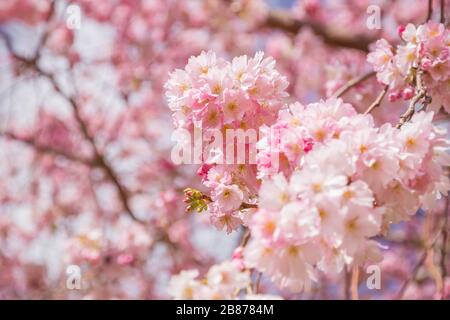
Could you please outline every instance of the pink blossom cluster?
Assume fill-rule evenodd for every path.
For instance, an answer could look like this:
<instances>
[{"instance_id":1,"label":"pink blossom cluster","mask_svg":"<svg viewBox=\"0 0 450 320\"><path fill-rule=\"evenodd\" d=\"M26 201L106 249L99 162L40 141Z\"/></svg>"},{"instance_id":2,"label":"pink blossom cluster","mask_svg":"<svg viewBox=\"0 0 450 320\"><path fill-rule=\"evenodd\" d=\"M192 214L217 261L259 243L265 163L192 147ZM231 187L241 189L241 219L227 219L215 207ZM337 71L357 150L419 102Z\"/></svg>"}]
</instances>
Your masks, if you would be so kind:
<instances>
[{"instance_id":1,"label":"pink blossom cluster","mask_svg":"<svg viewBox=\"0 0 450 320\"><path fill-rule=\"evenodd\" d=\"M212 189L210 208L213 223L220 228L227 227L227 233L244 223L251 230L251 240L244 250L243 264L247 268L259 270L280 287L296 292L310 288L312 283L318 279L318 270L328 275L338 275L345 267L380 261L381 257L379 245L373 238L384 234L391 224L406 220L420 208L429 209L450 190L450 182L444 173L443 167L450 165L450 158L447 153L450 144L445 130L432 124L433 112L418 112L398 130L389 122L377 128L371 115L358 114L354 108L340 99L332 98L305 106L297 102L281 109L276 123L262 127L263 136L259 139L256 171L250 172L246 166L203 164L199 171L205 185ZM223 109L219 93L218 103L209 83L203 86L207 94L206 103L198 98L198 89L191 93L194 81L184 73L176 71L167 85L170 106L175 113L182 112L182 106L190 105L183 122L176 122L177 126L190 127L203 121L202 112L212 101L214 108ZM250 189L259 189L257 197L250 192L243 192L248 186L235 173L240 169L247 174L253 173L263 184L253 184ZM186 69L190 71L193 65L209 71L209 65L216 65L216 56L209 52L200 56L205 58L200 65L194 64L198 58L191 58ZM244 118L248 112L259 112L258 107L266 103L261 96L253 111L247 109L239 115ZM279 94L269 102L279 106L284 95ZM258 203L258 209L247 210L243 203ZM208 127L219 125L206 121ZM221 116L220 127L225 122Z\"/></svg>"},{"instance_id":2,"label":"pink blossom cluster","mask_svg":"<svg viewBox=\"0 0 450 320\"><path fill-rule=\"evenodd\" d=\"M51 8L51 2L46 0L9 0L7 1L1 1L0 6L0 23L4 21L16 19L24 22L31 25L34 25L40 22L48 16L50 12Z\"/></svg>"},{"instance_id":3,"label":"pink blossom cluster","mask_svg":"<svg viewBox=\"0 0 450 320\"><path fill-rule=\"evenodd\" d=\"M258 183L255 177L256 169L256 165L203 165L201 169L208 170L204 175L203 184L211 190L211 202L208 207L210 215L211 222L218 230L225 229L228 234L246 222L253 209L246 208L242 207L243 203L254 203L258 188Z\"/></svg>"},{"instance_id":4,"label":"pink blossom cluster","mask_svg":"<svg viewBox=\"0 0 450 320\"><path fill-rule=\"evenodd\" d=\"M177 128L185 128L190 129L194 126L204 128L256 128L263 123L272 122L282 104L280 99L287 96L286 89L288 85L286 78L278 73L275 68L275 60L269 57L265 59L263 53L258 51L252 59L245 56L236 57L230 62L217 57L213 51L203 52L198 56L190 58L184 70L178 69L172 73L166 85L167 95L169 106L174 113L174 123Z\"/></svg>"},{"instance_id":5,"label":"pink blossom cluster","mask_svg":"<svg viewBox=\"0 0 450 320\"><path fill-rule=\"evenodd\" d=\"M189 270L185 270L172 277L169 283L168 292L173 299L190 300L214 300L251 299L249 300L261 299L266 300L281 299L281 297L273 295L257 294L252 294L251 287L250 274L248 270L243 270L233 261L226 261L219 264L211 266L207 273L202 279L198 279L199 274L198 270L193 269ZM245 294L240 293L245 289Z\"/></svg>"},{"instance_id":6,"label":"pink blossom cluster","mask_svg":"<svg viewBox=\"0 0 450 320\"><path fill-rule=\"evenodd\" d=\"M250 276L248 271L242 271L233 261L226 261L220 264L212 266L202 280L198 279L199 274L198 270L187 270L183 271L179 274L172 277L168 287L168 291L171 296L176 299L222 299L235 299L240 290L247 288L250 284Z\"/></svg>"},{"instance_id":7,"label":"pink blossom cluster","mask_svg":"<svg viewBox=\"0 0 450 320\"><path fill-rule=\"evenodd\" d=\"M173 274L169 292L175 298L279 299L266 293L279 294L288 299L319 299L342 298L345 274L337 272L380 259L378 242L390 248L382 253L382 290L359 290L360 298L446 299L450 297L449 249L445 203L439 196L449 188L442 168L448 164L444 132L431 124L431 113L418 113L398 130L382 123L398 123L403 99L417 93L417 75L422 74L428 109L448 108L448 30L430 22L423 27L424 38L409 26L400 28L402 43L398 46L397 25L421 24L431 3L431 19L448 18L450 1L399 0L393 1L301 0L289 10L272 7L275 1L251 0L68 0L0 0L0 110L0 255L0 299L167 299L167 284ZM214 66L205 73L197 65L213 61L213 52L192 59L191 69L173 74L173 95L178 129L192 130L199 125L224 131L229 128L262 129L257 164L219 164L216 158L202 157L199 172L203 187L191 166L176 166L170 160L171 120L166 110L165 87L170 71L183 67L190 56L197 56L204 50L217 52ZM397 77L398 87L390 86L391 101L371 111L373 117L358 115L349 105L335 99L307 105L324 97L331 97L350 80L364 75L371 66L366 63L367 45L381 36L392 44L390 60L409 70ZM372 77L359 83L340 96L360 113L367 110L385 84ZM202 188L200 203L209 213L201 215L186 214L182 191L187 187ZM375 3L381 10L381 29L370 30L365 23L372 17L366 10ZM71 290L66 284L73 263L81 268L81 290ZM251 54L260 49L276 60L278 72L273 68L274 60L257 55L228 62L218 58ZM69 30L72 14L69 6L80 5L81 25ZM210 267L232 250L240 233L245 232L230 261ZM208 126L205 116L218 109L217 126ZM312 285L320 277L320 289L309 292L291 293ZM233 99L243 104L235 113L224 108ZM448 114L435 112L434 121L448 125ZM210 229L209 221L218 228L236 232L230 236ZM270 280L289 290L278 291ZM360 289L366 280L360 271ZM404 295L397 294L403 283ZM381 52L390 46L381 44ZM390 224L408 219L408 223Z\"/></svg>"},{"instance_id":8,"label":"pink blossom cluster","mask_svg":"<svg viewBox=\"0 0 450 320\"><path fill-rule=\"evenodd\" d=\"M446 131L432 124L433 112L416 114L411 121L398 130L389 124L375 128L371 115L358 115L351 106L339 100L331 99L304 107L298 103L290 105L289 111L280 111L280 119L272 128L282 127L294 131L299 149L285 148L284 144L291 145L289 131L286 139L282 139L279 148L286 160L280 168L281 173L272 173L265 162L260 172L265 178L259 192L259 208L248 223L252 236L244 254L247 268L255 268L267 275L282 288L298 291L311 286L311 281L317 280L317 270L333 275L341 272L346 265L360 265L366 262L377 262L381 257L377 243L372 238L385 232L390 224L409 219L420 207L430 209L450 188L450 183L442 168L450 164L450 158L447 151L450 146ZM313 146L309 153L303 150L305 136ZM301 156L298 160L298 149Z\"/></svg>"},{"instance_id":9,"label":"pink blossom cluster","mask_svg":"<svg viewBox=\"0 0 450 320\"><path fill-rule=\"evenodd\" d=\"M282 104L282 98L287 96L286 90L288 83L285 78L275 70L275 60L269 57L264 59L262 51L257 53L252 59L245 56L236 57L230 62L218 58L215 52L204 52L197 57L190 58L185 70L178 69L171 74L166 86L169 106L174 113L173 118L176 127L191 130L195 128L224 130L229 129L258 129L261 125L273 123ZM224 227L230 232L238 227L244 218L239 210L243 202L251 201L251 197L257 194L257 182L255 178L255 166L250 164L236 165L227 165L215 164L215 160L203 155L204 165L200 168L199 173L203 178L204 185L211 189L211 198L213 202L210 206L212 223L220 229Z\"/></svg>"},{"instance_id":10,"label":"pink blossom cluster","mask_svg":"<svg viewBox=\"0 0 450 320\"><path fill-rule=\"evenodd\" d=\"M368 62L372 64L374 69L377 73L377 78L379 82L385 85L389 85L389 97L390 101L394 101L400 98L407 100L411 99L416 93L414 81L418 72L424 72L423 81L424 85L432 100L430 106L436 111L443 107L448 111L450 99L450 32L444 25L429 20L426 24L420 25L416 28L413 24L409 24L404 27L399 27L399 33L403 42L395 48L385 39L381 39L377 41L374 48L367 58Z\"/></svg>"},{"instance_id":11,"label":"pink blossom cluster","mask_svg":"<svg viewBox=\"0 0 450 320\"><path fill-rule=\"evenodd\" d=\"M131 265L144 257L141 254L142 250L148 249L153 244L153 240L151 236L143 226L135 224L123 220L113 227L115 229L108 230L92 227L86 232L82 232L70 240L67 244L67 257L70 263L80 264L87 263L94 265L103 265L105 258L109 264L115 264L119 266Z\"/></svg>"},{"instance_id":12,"label":"pink blossom cluster","mask_svg":"<svg viewBox=\"0 0 450 320\"><path fill-rule=\"evenodd\" d=\"M316 143L323 143L334 137L338 137L343 128L346 124L338 125L339 120L345 116L357 115L351 104L343 103L342 99L330 99L324 102L311 104L305 107L299 103L295 103L280 111L278 121L270 127L264 126L262 129L263 136L258 143L258 152L257 156L258 172L258 177L263 178L276 172L281 171L288 175L301 163L302 156L309 152ZM273 157L274 153L280 155L278 159ZM274 163L273 160L278 160L278 163Z\"/></svg>"},{"instance_id":13,"label":"pink blossom cluster","mask_svg":"<svg viewBox=\"0 0 450 320\"><path fill-rule=\"evenodd\" d=\"M277 67L282 74L286 75L290 83L288 90L290 94L300 101L309 102L317 101L318 97L330 97L349 81L369 72L371 67L366 61L367 53L354 50L337 50L328 46L310 30L302 28L294 38L284 34L276 34L269 38L266 47L266 53L274 57L277 62ZM350 89L344 96L346 102L350 102L357 111L364 112L375 99L377 94L383 88L374 76L359 83ZM400 110L396 108L394 102L389 102L387 100L382 102L388 106L384 109L375 109L372 113L376 124L381 124L387 122L394 122L398 119ZM316 64L323 65L323 68L315 68Z\"/></svg>"},{"instance_id":14,"label":"pink blossom cluster","mask_svg":"<svg viewBox=\"0 0 450 320\"><path fill-rule=\"evenodd\" d=\"M196 1L74 0L69 4L81 6L81 28L68 29L68 20L72 13L66 4L48 0L0 1L0 45L2 53L10 53L9 59L0 58L4 71L0 75L2 88L13 95L20 91L17 102L26 97L26 111L7 107L8 121L2 122L0 144L6 151L1 156L0 210L5 213L0 222L0 240L1 247L0 262L4 275L0 277L0 297L95 298L167 298L166 290L160 290L160 279L183 268L200 268L210 263L211 256L192 241L199 226L192 223L184 211L180 189L193 183L195 172L174 166L169 159L170 147L166 141L171 132L167 115L163 87L169 71L184 64L188 57L209 49L235 54L251 51L256 39L253 28L266 19L266 4L260 0ZM65 290L65 263L76 263L82 267L88 287L76 292ZM64 252L45 259L35 250L46 242L65 248ZM141 245L124 239L146 234L149 242ZM45 90L32 90L34 84L45 86ZM7 104L15 104L14 100L1 100ZM52 76L58 86L59 92L52 84ZM71 104L76 102L77 116Z\"/></svg>"}]
</instances>

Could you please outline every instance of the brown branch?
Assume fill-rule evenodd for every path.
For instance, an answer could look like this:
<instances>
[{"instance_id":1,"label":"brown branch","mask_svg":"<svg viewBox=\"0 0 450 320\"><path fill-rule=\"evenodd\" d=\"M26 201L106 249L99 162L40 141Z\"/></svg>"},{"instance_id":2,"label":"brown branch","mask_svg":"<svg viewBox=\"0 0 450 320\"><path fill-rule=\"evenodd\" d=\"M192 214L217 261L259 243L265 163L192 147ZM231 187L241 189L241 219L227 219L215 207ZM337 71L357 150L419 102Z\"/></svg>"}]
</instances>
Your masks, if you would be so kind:
<instances>
[{"instance_id":1,"label":"brown branch","mask_svg":"<svg viewBox=\"0 0 450 320\"><path fill-rule=\"evenodd\" d=\"M250 238L251 234L249 229L245 227L244 232L240 245L240 247L245 247L247 244Z\"/></svg>"},{"instance_id":2,"label":"brown branch","mask_svg":"<svg viewBox=\"0 0 450 320\"><path fill-rule=\"evenodd\" d=\"M418 102L426 96L426 91L424 87L423 88L422 72L419 70L416 75L416 93L415 95L412 99L410 103L408 108L405 113L401 115L400 119L396 127L398 129L400 129L403 125L404 124L411 119L415 112L415 106L417 102Z\"/></svg>"},{"instance_id":3,"label":"brown branch","mask_svg":"<svg viewBox=\"0 0 450 320\"><path fill-rule=\"evenodd\" d=\"M377 97L376 99L369 107L364 113L366 115L372 112L375 108L379 107L389 88L389 87L390 86L386 85Z\"/></svg>"},{"instance_id":4,"label":"brown branch","mask_svg":"<svg viewBox=\"0 0 450 320\"><path fill-rule=\"evenodd\" d=\"M258 272L256 278L256 280L254 284L254 290L255 294L257 294L259 290L260 285L262 276L262 272Z\"/></svg>"},{"instance_id":5,"label":"brown branch","mask_svg":"<svg viewBox=\"0 0 450 320\"><path fill-rule=\"evenodd\" d=\"M314 33L322 38L327 45L360 50L363 51L368 52L369 44L375 41L377 39L364 36L354 35L353 36L343 32L339 32L332 28L324 26L314 21L304 21L293 18L287 10L275 9L269 12L265 25L266 26L271 28L278 29L295 34L302 28L310 28Z\"/></svg>"},{"instance_id":6,"label":"brown branch","mask_svg":"<svg viewBox=\"0 0 450 320\"><path fill-rule=\"evenodd\" d=\"M412 271L412 276L407 279L402 285L399 291L396 296L396 299L399 300L402 298L409 284L416 276L420 268L423 264L425 261L428 254L428 250L425 250L421 257L417 263L414 267Z\"/></svg>"},{"instance_id":7,"label":"brown branch","mask_svg":"<svg viewBox=\"0 0 450 320\"><path fill-rule=\"evenodd\" d=\"M118 177L112 168L112 167L98 149L96 145L94 137L90 134L85 122L82 117L80 113L79 108L74 98L70 96L66 96L62 91L53 75L45 72L36 65L36 70L42 75L48 78L52 85L58 93L67 99L71 107L77 122L85 139L90 143L94 151L95 163L98 167L102 168L105 173L109 179L115 186L122 204L125 210L130 217L137 222L141 222L133 213L130 206L130 202L127 191L124 186L120 182Z\"/></svg>"},{"instance_id":8,"label":"brown branch","mask_svg":"<svg viewBox=\"0 0 450 320\"><path fill-rule=\"evenodd\" d=\"M350 272L346 266L344 269L344 299L346 300L350 300L351 296L350 292L351 282Z\"/></svg>"},{"instance_id":9,"label":"brown branch","mask_svg":"<svg viewBox=\"0 0 450 320\"><path fill-rule=\"evenodd\" d=\"M427 15L426 22L430 20L432 18L433 10L433 0L428 0L428 6Z\"/></svg>"},{"instance_id":10,"label":"brown branch","mask_svg":"<svg viewBox=\"0 0 450 320\"><path fill-rule=\"evenodd\" d=\"M95 166L95 162L89 159L84 158L50 146L45 146L38 143L35 139L31 138L25 138L16 136L12 133L6 132L1 132L0 136L10 140L16 141L27 145L33 148L37 151L41 153L48 154L55 156L60 156L66 159L71 161L80 163L91 167Z\"/></svg>"},{"instance_id":11,"label":"brown branch","mask_svg":"<svg viewBox=\"0 0 450 320\"><path fill-rule=\"evenodd\" d=\"M445 0L440 0L440 23L444 24L444 26L446 22L445 13Z\"/></svg>"},{"instance_id":12,"label":"brown branch","mask_svg":"<svg viewBox=\"0 0 450 320\"><path fill-rule=\"evenodd\" d=\"M374 71L372 71L352 79L338 89L336 91L332 96L334 98L338 98L345 94L346 93L352 88L362 82L370 78L376 74Z\"/></svg>"},{"instance_id":13,"label":"brown branch","mask_svg":"<svg viewBox=\"0 0 450 320\"><path fill-rule=\"evenodd\" d=\"M242 203L239 209L240 210L254 208L258 208L258 205L257 204L253 204L247 203L243 202L245 203Z\"/></svg>"}]
</instances>

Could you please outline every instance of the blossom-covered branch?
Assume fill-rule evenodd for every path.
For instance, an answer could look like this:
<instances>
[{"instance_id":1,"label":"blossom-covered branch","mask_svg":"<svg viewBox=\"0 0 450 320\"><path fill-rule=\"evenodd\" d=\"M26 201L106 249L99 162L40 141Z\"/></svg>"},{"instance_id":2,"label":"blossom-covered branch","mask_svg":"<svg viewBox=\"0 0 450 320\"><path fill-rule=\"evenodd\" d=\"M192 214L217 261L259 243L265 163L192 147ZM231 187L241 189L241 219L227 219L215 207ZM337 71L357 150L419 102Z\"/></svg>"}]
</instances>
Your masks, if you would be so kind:
<instances>
[{"instance_id":1,"label":"blossom-covered branch","mask_svg":"<svg viewBox=\"0 0 450 320\"><path fill-rule=\"evenodd\" d=\"M400 120L401 125L396 127L389 123L376 127L370 114L358 114L352 106L335 97L305 106L297 102L283 107L280 100L285 96L279 92L280 75L273 70L274 62L269 58L263 59L258 53L254 58L238 57L229 62L218 59L213 52L203 52L200 56L191 58L185 69L173 72L166 86L170 109L175 112L175 126L182 129L209 128L222 128L226 124L239 128L247 113L258 112L260 106L271 104L279 107L277 120L266 128L258 143L256 172L248 165L221 164L216 157L210 159L207 146L202 154L204 161L199 171L205 185L212 188L211 197L189 190L187 201L202 210L213 201L211 220L218 228L226 227L228 233L243 223L251 232L250 240L243 250L244 269L255 269L267 276L280 287L296 292L309 289L317 281L319 272L329 275L339 274L346 269L353 269L352 296L357 297L358 266L380 260L381 252L373 238L381 235L391 224L406 220L420 208L432 208L434 202L450 190L450 182L443 172L450 163L445 151L450 147L446 132L432 124L433 113L408 111ZM262 180L258 194L249 196L243 193L256 187L238 178L253 175ZM241 216L241 205L244 198L257 199L258 209ZM412 99L411 105L425 97L421 74L416 72L417 96ZM262 92L276 94L263 96ZM250 101L255 107L249 110Z\"/></svg>"},{"instance_id":2,"label":"blossom-covered branch","mask_svg":"<svg viewBox=\"0 0 450 320\"><path fill-rule=\"evenodd\" d=\"M95 0L8 0L0 3L0 165L0 299L280 299L368 299L377 298L448 299L450 292L448 269L448 175L450 142L448 133L450 42L445 17L449 2L444 0L348 1L296 0L289 9L278 9L273 1L251 0ZM382 273L373 284L378 290L361 290L371 269ZM186 209L203 213L187 214Z\"/></svg>"}]
</instances>

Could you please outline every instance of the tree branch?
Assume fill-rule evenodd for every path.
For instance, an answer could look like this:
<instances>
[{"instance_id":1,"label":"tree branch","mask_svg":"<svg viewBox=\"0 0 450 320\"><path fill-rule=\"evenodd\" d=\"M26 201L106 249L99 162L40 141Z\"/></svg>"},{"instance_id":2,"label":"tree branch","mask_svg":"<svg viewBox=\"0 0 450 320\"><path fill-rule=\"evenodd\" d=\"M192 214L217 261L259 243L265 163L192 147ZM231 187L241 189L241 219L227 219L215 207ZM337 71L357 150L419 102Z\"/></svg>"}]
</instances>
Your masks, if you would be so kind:
<instances>
[{"instance_id":1,"label":"tree branch","mask_svg":"<svg viewBox=\"0 0 450 320\"><path fill-rule=\"evenodd\" d=\"M419 101L426 96L426 91L423 85L422 74L423 73L419 70L416 75L416 94L412 99L410 103L408 108L405 113L401 115L400 119L396 127L398 129L400 129L403 125L404 124L411 119L415 112L415 104Z\"/></svg>"},{"instance_id":2,"label":"tree branch","mask_svg":"<svg viewBox=\"0 0 450 320\"><path fill-rule=\"evenodd\" d=\"M250 239L251 235L250 230L247 228L244 229L244 233L243 235L240 243L240 247L245 247Z\"/></svg>"},{"instance_id":3,"label":"tree branch","mask_svg":"<svg viewBox=\"0 0 450 320\"><path fill-rule=\"evenodd\" d=\"M94 137L90 133L84 121L81 116L78 105L73 97L65 94L54 77L54 75L40 68L37 62L38 52L35 57L30 59L19 56L13 50L10 39L7 34L0 30L0 36L3 38L10 53L13 58L23 63L28 67L32 69L40 75L48 79L54 90L64 98L67 100L74 114L75 119L79 125L82 135L90 144L94 152L94 165L101 168L116 188L118 193L119 198L127 214L135 221L142 223L133 213L130 206L129 201L128 193L124 186L120 182L118 177L108 162L97 148Z\"/></svg>"},{"instance_id":4,"label":"tree branch","mask_svg":"<svg viewBox=\"0 0 450 320\"><path fill-rule=\"evenodd\" d=\"M362 82L370 78L376 74L374 71L372 71L352 79L338 89L336 91L332 96L334 98L338 98L345 94L346 93L352 88Z\"/></svg>"},{"instance_id":5,"label":"tree branch","mask_svg":"<svg viewBox=\"0 0 450 320\"><path fill-rule=\"evenodd\" d=\"M98 149L96 145L94 137L90 133L80 113L79 108L74 98L70 96L66 96L62 91L53 75L46 72L41 69L35 64L36 71L42 75L48 78L55 90L69 102L77 122L85 139L90 143L94 151L95 163L98 167L102 168L109 179L115 186L122 204L128 215L134 220L143 223L134 214L131 209L129 202L128 192L120 182L118 177L112 168L112 167Z\"/></svg>"},{"instance_id":6,"label":"tree branch","mask_svg":"<svg viewBox=\"0 0 450 320\"><path fill-rule=\"evenodd\" d=\"M446 22L445 13L445 0L440 0L440 23L444 24L444 26Z\"/></svg>"},{"instance_id":7,"label":"tree branch","mask_svg":"<svg viewBox=\"0 0 450 320\"><path fill-rule=\"evenodd\" d=\"M348 35L348 33L338 32L329 27L324 26L314 21L304 21L293 18L289 12L285 10L278 9L270 11L264 26L276 29L278 29L295 34L301 29L306 27L311 29L314 33L322 38L327 45L360 50L363 51L368 52L369 44L375 41L377 39L363 36L356 36Z\"/></svg>"},{"instance_id":8,"label":"tree branch","mask_svg":"<svg viewBox=\"0 0 450 320\"><path fill-rule=\"evenodd\" d=\"M344 299L346 300L350 300L351 296L351 276L350 272L346 266L344 269Z\"/></svg>"},{"instance_id":9,"label":"tree branch","mask_svg":"<svg viewBox=\"0 0 450 320\"><path fill-rule=\"evenodd\" d=\"M433 0L428 0L428 8L426 22L430 20L432 18L433 10Z\"/></svg>"},{"instance_id":10,"label":"tree branch","mask_svg":"<svg viewBox=\"0 0 450 320\"><path fill-rule=\"evenodd\" d=\"M80 163L91 167L95 166L95 162L89 159L84 158L76 155L65 152L65 151L48 146L40 145L35 139L31 138L24 138L16 136L12 133L6 132L2 132L0 135L1 136L7 139L19 142L30 146L39 152L56 156L60 156L66 159L71 161Z\"/></svg>"},{"instance_id":11,"label":"tree branch","mask_svg":"<svg viewBox=\"0 0 450 320\"><path fill-rule=\"evenodd\" d=\"M396 296L397 301L398 300L402 299L403 296L409 284L416 276L420 268L425 262L428 254L428 250L429 250L434 247L434 246L439 238L441 231L439 231L431 242L430 244L425 246L425 249L422 255L414 267L411 276L407 279L406 279L400 288Z\"/></svg>"},{"instance_id":12,"label":"tree branch","mask_svg":"<svg viewBox=\"0 0 450 320\"><path fill-rule=\"evenodd\" d=\"M254 290L255 294L257 294L259 290L260 285L262 276L262 272L258 272L256 278L256 280L254 284Z\"/></svg>"},{"instance_id":13,"label":"tree branch","mask_svg":"<svg viewBox=\"0 0 450 320\"><path fill-rule=\"evenodd\" d=\"M375 108L379 107L381 103L389 88L389 87L390 86L386 85L377 97L376 99L369 107L364 113L365 115L371 113Z\"/></svg>"}]
</instances>

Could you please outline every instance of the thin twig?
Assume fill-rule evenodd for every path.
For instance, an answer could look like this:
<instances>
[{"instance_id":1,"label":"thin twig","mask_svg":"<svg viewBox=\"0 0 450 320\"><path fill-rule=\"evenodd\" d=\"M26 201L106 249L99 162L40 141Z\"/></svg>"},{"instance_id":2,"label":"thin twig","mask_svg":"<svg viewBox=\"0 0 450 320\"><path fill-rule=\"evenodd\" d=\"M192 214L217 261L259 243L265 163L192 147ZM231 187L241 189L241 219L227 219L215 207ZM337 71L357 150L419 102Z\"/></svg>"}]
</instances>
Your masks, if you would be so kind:
<instances>
[{"instance_id":1,"label":"thin twig","mask_svg":"<svg viewBox=\"0 0 450 320\"><path fill-rule=\"evenodd\" d=\"M258 293L261 280L262 276L262 272L258 272L256 278L256 280L254 286L254 293L256 294Z\"/></svg>"},{"instance_id":2,"label":"thin twig","mask_svg":"<svg viewBox=\"0 0 450 320\"><path fill-rule=\"evenodd\" d=\"M420 268L424 263L426 260L428 254L428 250L429 250L434 247L434 246L439 238L441 231L439 231L429 245L425 246L425 249L422 255L414 267L411 276L407 279L406 279L400 288L396 296L397 301L398 300L402 299L403 296L409 284L416 276Z\"/></svg>"},{"instance_id":3,"label":"thin twig","mask_svg":"<svg viewBox=\"0 0 450 320\"><path fill-rule=\"evenodd\" d=\"M345 94L347 92L352 88L362 82L370 78L376 74L374 71L372 71L352 79L338 89L336 91L332 96L334 98L338 98Z\"/></svg>"},{"instance_id":4,"label":"thin twig","mask_svg":"<svg viewBox=\"0 0 450 320\"><path fill-rule=\"evenodd\" d=\"M441 259L440 264L441 262L441 268L443 283L441 298L442 299L444 299L445 291L445 280L447 276L447 272L446 255L447 251L448 233L449 210L450 202L450 195L447 195L445 205L444 217L444 221L442 231L442 236Z\"/></svg>"},{"instance_id":5,"label":"thin twig","mask_svg":"<svg viewBox=\"0 0 450 320\"><path fill-rule=\"evenodd\" d=\"M258 205L257 204L245 203L246 202L242 203L239 209L240 210L254 208L258 208Z\"/></svg>"},{"instance_id":6,"label":"thin twig","mask_svg":"<svg viewBox=\"0 0 450 320\"><path fill-rule=\"evenodd\" d=\"M351 280L350 271L346 268L344 268L344 299L346 300L350 300L351 296L350 291L351 284Z\"/></svg>"},{"instance_id":7,"label":"thin twig","mask_svg":"<svg viewBox=\"0 0 450 320\"><path fill-rule=\"evenodd\" d=\"M351 282L351 296L352 300L359 300L358 288L359 278L359 266L355 265L352 269Z\"/></svg>"},{"instance_id":8,"label":"thin twig","mask_svg":"<svg viewBox=\"0 0 450 320\"><path fill-rule=\"evenodd\" d=\"M375 108L379 107L389 88L389 87L390 86L386 85L377 97L376 99L364 113L365 115L371 113Z\"/></svg>"},{"instance_id":9,"label":"thin twig","mask_svg":"<svg viewBox=\"0 0 450 320\"><path fill-rule=\"evenodd\" d=\"M240 244L240 248L241 246L242 248L246 246L250 238L251 234L249 229L247 228L243 229L245 230Z\"/></svg>"},{"instance_id":10,"label":"thin twig","mask_svg":"<svg viewBox=\"0 0 450 320\"><path fill-rule=\"evenodd\" d=\"M400 129L403 125L404 124L411 119L415 112L415 107L416 103L426 96L426 91L424 87L423 86L422 76L422 72L419 70L416 75L416 95L412 98L408 108L405 113L401 115L400 119L396 127L398 129Z\"/></svg>"}]
</instances>

